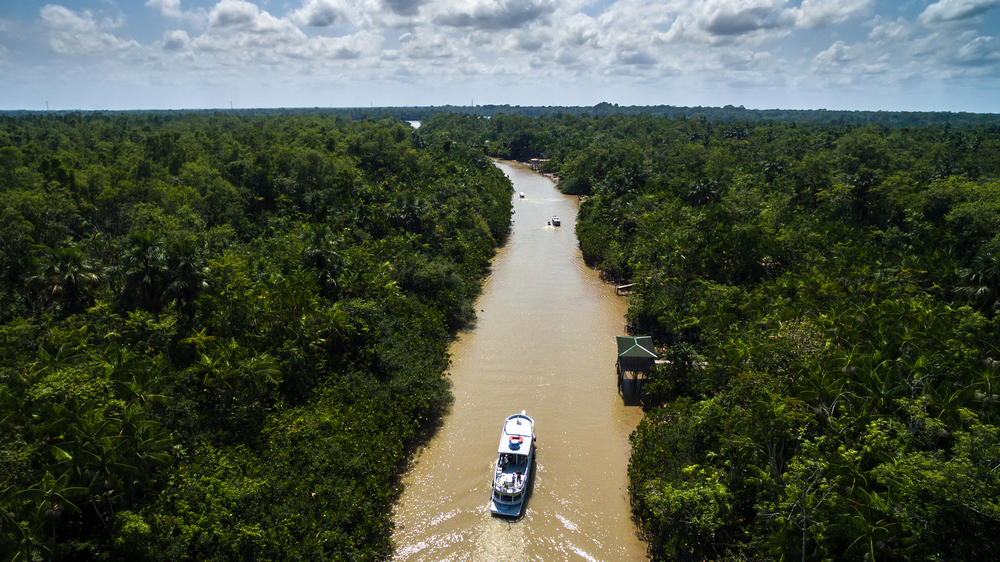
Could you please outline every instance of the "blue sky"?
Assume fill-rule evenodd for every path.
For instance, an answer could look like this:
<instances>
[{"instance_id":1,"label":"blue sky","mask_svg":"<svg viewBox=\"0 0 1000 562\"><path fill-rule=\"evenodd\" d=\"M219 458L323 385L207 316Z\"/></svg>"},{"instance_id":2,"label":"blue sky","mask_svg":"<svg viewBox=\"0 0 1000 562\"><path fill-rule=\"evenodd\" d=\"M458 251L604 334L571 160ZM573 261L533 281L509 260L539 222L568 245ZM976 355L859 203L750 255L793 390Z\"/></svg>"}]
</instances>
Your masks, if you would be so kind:
<instances>
[{"instance_id":1,"label":"blue sky","mask_svg":"<svg viewBox=\"0 0 1000 562\"><path fill-rule=\"evenodd\" d=\"M719 106L729 104L757 108L1000 112L1000 0L217 0L68 0L58 3L0 0L0 109L102 109L159 109L249 107L332 107L497 104L528 105L593 105L603 101L625 105Z\"/></svg>"}]
</instances>

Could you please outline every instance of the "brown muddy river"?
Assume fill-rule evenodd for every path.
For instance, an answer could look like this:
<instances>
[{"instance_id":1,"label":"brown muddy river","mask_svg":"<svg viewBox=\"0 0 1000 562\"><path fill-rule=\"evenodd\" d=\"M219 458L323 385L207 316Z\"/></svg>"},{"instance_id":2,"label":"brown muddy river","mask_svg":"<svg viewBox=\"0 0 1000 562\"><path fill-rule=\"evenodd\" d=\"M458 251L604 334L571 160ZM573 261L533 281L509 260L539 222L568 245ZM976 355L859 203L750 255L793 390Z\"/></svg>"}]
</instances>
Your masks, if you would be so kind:
<instances>
[{"instance_id":1,"label":"brown muddy river","mask_svg":"<svg viewBox=\"0 0 1000 562\"><path fill-rule=\"evenodd\" d=\"M637 538L627 499L628 437L641 418L641 408L624 405L615 385L616 335L622 334L626 301L584 264L574 233L578 199L560 194L549 179L517 164L498 163L525 199L515 197L512 236L492 262L492 270L477 305L478 322L453 343L450 376L455 400L437 433L415 456L394 514L394 562L447 561L540 560L630 561L645 559L645 545ZM500 431L505 417L523 410L536 421L536 466L523 516L515 520L493 517L488 509ZM546 225L554 214L563 220L560 228Z\"/></svg>"}]
</instances>

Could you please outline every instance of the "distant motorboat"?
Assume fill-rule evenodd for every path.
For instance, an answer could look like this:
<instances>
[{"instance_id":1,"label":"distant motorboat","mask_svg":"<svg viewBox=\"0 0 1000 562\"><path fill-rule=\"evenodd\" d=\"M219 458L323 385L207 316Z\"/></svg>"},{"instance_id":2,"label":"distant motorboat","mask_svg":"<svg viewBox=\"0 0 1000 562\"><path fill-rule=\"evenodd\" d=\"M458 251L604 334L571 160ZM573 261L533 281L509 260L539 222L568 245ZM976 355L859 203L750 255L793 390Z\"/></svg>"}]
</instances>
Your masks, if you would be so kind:
<instances>
[{"instance_id":1,"label":"distant motorboat","mask_svg":"<svg viewBox=\"0 0 1000 562\"><path fill-rule=\"evenodd\" d=\"M560 226L561 224L559 217L554 215L551 220L551 224L554 226Z\"/></svg>"},{"instance_id":2,"label":"distant motorboat","mask_svg":"<svg viewBox=\"0 0 1000 562\"><path fill-rule=\"evenodd\" d=\"M534 421L523 411L519 414L512 415L506 418L501 434L498 449L498 459L493 482L490 509L493 514L515 517L520 516L534 460Z\"/></svg>"},{"instance_id":3,"label":"distant motorboat","mask_svg":"<svg viewBox=\"0 0 1000 562\"><path fill-rule=\"evenodd\" d=\"M525 199L525 194L523 192L519 192L519 198L523 199L524 197Z\"/></svg>"}]
</instances>

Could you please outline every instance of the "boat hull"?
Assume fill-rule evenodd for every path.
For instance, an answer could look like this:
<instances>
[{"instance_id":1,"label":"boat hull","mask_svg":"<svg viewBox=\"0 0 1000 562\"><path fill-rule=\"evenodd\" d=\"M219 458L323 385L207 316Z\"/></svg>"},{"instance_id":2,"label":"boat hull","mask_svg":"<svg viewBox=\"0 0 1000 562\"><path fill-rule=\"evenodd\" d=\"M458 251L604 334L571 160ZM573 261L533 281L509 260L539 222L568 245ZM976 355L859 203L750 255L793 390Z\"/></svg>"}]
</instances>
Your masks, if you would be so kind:
<instances>
[{"instance_id":1,"label":"boat hull","mask_svg":"<svg viewBox=\"0 0 1000 562\"><path fill-rule=\"evenodd\" d=\"M523 498L521 501L515 504L507 504L499 502L495 500L491 500L491 504L490 508L492 514L505 517L520 517L523 505Z\"/></svg>"}]
</instances>

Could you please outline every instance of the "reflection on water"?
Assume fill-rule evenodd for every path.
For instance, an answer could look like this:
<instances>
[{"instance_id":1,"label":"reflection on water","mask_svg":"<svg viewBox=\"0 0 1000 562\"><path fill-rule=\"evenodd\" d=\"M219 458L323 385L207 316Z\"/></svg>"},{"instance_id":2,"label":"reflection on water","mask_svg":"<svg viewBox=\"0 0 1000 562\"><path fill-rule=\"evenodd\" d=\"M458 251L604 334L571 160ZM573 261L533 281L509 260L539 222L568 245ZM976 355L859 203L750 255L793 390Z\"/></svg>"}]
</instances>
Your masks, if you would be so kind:
<instances>
[{"instance_id":1,"label":"reflection on water","mask_svg":"<svg viewBox=\"0 0 1000 562\"><path fill-rule=\"evenodd\" d=\"M395 561L575 560L608 561L645 559L645 547L631 522L627 494L628 437L642 416L639 408L624 406L616 388L614 336L621 333L626 302L583 265L574 232L578 200L560 194L549 179L516 164L498 164L525 198L514 197L514 227L509 242L496 256L478 304L478 322L452 345L451 381L455 401L434 438L416 454L394 515ZM515 521L491 516L488 507L498 439L505 417L523 410L536 421L537 448L535 473L523 516ZM561 217L562 227L547 225L553 214Z\"/></svg>"}]
</instances>

